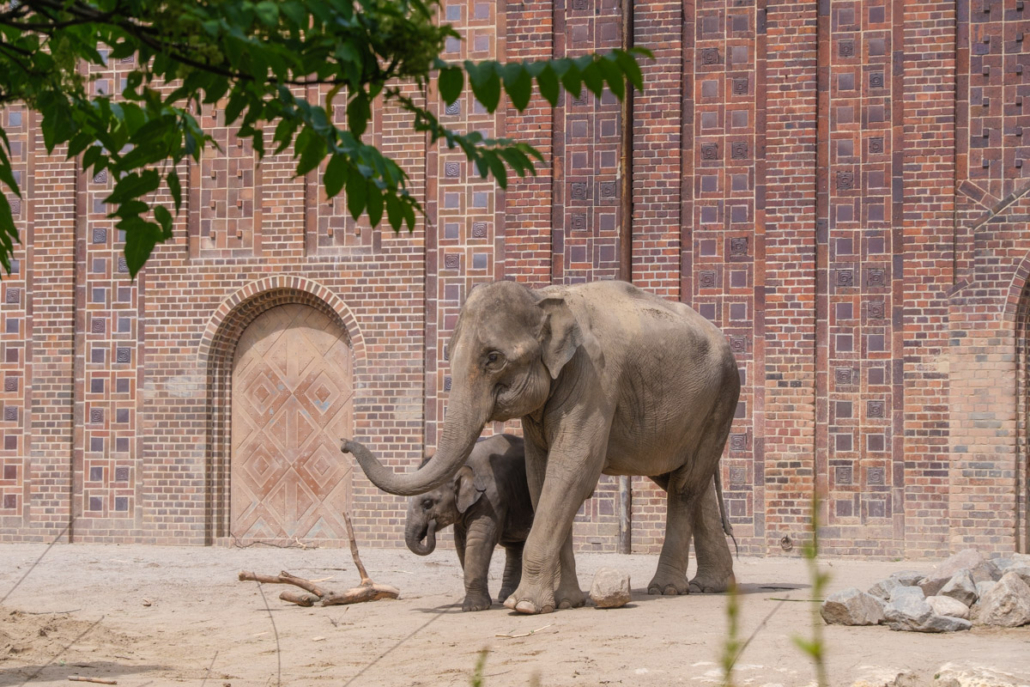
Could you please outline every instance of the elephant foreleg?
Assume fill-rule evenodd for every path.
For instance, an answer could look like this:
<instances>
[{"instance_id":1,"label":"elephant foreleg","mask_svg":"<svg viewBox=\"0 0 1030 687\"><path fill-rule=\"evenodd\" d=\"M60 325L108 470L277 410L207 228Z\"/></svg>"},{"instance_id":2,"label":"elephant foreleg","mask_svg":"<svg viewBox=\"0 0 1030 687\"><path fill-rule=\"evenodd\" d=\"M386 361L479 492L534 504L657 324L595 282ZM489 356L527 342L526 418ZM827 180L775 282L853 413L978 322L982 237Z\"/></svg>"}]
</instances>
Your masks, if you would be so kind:
<instances>
[{"instance_id":1,"label":"elephant foreleg","mask_svg":"<svg viewBox=\"0 0 1030 687\"><path fill-rule=\"evenodd\" d=\"M501 589L498 597L498 601L503 604L505 601L518 586L521 580L522 570L522 559L524 543L520 542L505 547L506 556L506 560Z\"/></svg>"},{"instance_id":2,"label":"elephant foreleg","mask_svg":"<svg viewBox=\"0 0 1030 687\"><path fill-rule=\"evenodd\" d=\"M460 523L456 523L454 529L454 536L456 552L459 559L459 563L464 571L465 565L466 533L466 529L464 525Z\"/></svg>"},{"instance_id":3,"label":"elephant foreleg","mask_svg":"<svg viewBox=\"0 0 1030 687\"><path fill-rule=\"evenodd\" d=\"M539 460L538 451L527 442L527 475L532 493L540 477L542 461L545 468L543 484L534 500L535 511L534 522L525 546L523 558L523 577L518 587L505 603L506 607L525 614L545 613L560 608L582 605L585 598L578 585L571 543L572 524L578 508L596 486L604 460L604 448L607 444L610 420L599 413L586 417L565 417L562 421L577 430L560 433L544 461Z\"/></svg>"},{"instance_id":4,"label":"elephant foreleg","mask_svg":"<svg viewBox=\"0 0 1030 687\"><path fill-rule=\"evenodd\" d=\"M488 588L488 577L491 557L499 538L498 527L492 519L487 517L477 517L468 524L465 540L463 570L466 595L463 605L463 611L477 611L490 609L492 602Z\"/></svg>"}]
</instances>

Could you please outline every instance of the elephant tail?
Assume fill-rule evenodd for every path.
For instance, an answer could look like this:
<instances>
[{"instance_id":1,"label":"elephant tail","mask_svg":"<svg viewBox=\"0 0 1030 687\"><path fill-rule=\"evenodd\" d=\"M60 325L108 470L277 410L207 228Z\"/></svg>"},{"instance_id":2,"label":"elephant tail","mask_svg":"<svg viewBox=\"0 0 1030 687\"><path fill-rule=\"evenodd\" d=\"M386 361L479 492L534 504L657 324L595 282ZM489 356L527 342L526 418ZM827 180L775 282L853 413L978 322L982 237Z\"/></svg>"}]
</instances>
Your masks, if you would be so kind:
<instances>
[{"instance_id":1,"label":"elephant tail","mask_svg":"<svg viewBox=\"0 0 1030 687\"><path fill-rule=\"evenodd\" d=\"M736 556L739 560L739 546L732 529L724 501L723 494L721 474L721 466L717 466L714 477L716 490L722 525L725 534L731 538L734 544Z\"/></svg>"}]
</instances>

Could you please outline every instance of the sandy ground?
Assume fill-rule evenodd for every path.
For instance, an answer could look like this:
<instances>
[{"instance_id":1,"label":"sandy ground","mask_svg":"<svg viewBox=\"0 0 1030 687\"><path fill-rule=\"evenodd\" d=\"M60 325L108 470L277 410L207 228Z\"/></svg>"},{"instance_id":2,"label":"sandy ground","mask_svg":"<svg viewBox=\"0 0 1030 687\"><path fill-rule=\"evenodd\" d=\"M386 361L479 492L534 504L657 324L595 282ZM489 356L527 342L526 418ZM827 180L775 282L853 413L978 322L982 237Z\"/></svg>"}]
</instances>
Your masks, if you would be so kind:
<instances>
[{"instance_id":1,"label":"sandy ground","mask_svg":"<svg viewBox=\"0 0 1030 687\"><path fill-rule=\"evenodd\" d=\"M485 613L461 613L462 581L455 554L444 550L422 559L402 550L362 550L362 557L373 579L401 588L401 599L348 606L301 608L278 601L279 586L263 586L269 613L257 584L236 581L239 569L271 573L284 569L340 590L357 584L357 574L346 550L187 548L130 546L55 545L0 608L0 685L67 684L69 675L109 678L128 686L182 683L214 687L260 685L467 685L480 650L488 646L485 685L652 685L717 683L727 621L725 596L649 597L644 590L656 564L656 556L577 555L581 584L586 590L595 570L606 565L630 572L634 584L633 602L620 610L602 610L590 607L542 616L517 616L497 604ZM850 685L863 678L876 685L906 669L917 673L905 685L930 684L943 663L987 666L1014 674L1013 684L1030 684L1030 627L937 635L892 632L885 628L826 627L829 672L833 685ZM758 630L737 665L737 685L805 685L814 675L808 659L792 644L792 635L812 631L806 569L799 559L744 559L737 562L737 575L743 584L741 633L745 638ZM895 570L929 568L928 564L824 560L833 577L831 588L866 587ZM0 545L0 599L46 549L44 545ZM496 593L504 555L495 554L492 591Z\"/></svg>"}]
</instances>

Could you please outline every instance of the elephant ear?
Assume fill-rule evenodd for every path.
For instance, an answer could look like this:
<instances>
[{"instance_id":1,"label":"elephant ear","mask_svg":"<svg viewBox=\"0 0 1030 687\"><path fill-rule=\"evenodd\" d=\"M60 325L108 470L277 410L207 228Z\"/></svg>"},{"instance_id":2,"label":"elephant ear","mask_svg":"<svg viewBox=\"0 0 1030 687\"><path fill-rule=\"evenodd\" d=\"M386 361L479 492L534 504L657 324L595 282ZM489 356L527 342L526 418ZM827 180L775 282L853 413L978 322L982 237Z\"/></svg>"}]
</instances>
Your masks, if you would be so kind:
<instances>
[{"instance_id":1,"label":"elephant ear","mask_svg":"<svg viewBox=\"0 0 1030 687\"><path fill-rule=\"evenodd\" d=\"M580 346L584 347L596 365L603 366L603 356L597 341L590 332L582 327L563 298L550 296L540 300L538 305L544 311L544 320L540 334L543 361L553 379L557 379L562 369L571 359Z\"/></svg>"},{"instance_id":2,"label":"elephant ear","mask_svg":"<svg viewBox=\"0 0 1030 687\"><path fill-rule=\"evenodd\" d=\"M456 476L455 487L456 494L455 499L455 504L459 513L464 513L479 500L482 495L484 490L477 488L474 472L471 467L466 465L461 468Z\"/></svg>"}]
</instances>

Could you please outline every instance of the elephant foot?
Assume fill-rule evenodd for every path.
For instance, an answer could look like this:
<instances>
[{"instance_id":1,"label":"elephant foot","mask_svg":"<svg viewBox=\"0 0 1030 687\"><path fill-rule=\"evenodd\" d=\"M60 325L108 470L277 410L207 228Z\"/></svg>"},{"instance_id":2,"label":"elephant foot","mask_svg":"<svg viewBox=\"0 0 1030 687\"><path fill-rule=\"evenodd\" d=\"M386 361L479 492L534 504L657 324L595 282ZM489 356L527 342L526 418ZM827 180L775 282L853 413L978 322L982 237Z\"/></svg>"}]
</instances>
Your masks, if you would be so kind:
<instances>
[{"instance_id":1,"label":"elephant foot","mask_svg":"<svg viewBox=\"0 0 1030 687\"><path fill-rule=\"evenodd\" d=\"M467 593L462 608L463 612L477 611L481 611L490 609L492 605L492 601L489 594L481 593Z\"/></svg>"},{"instance_id":2,"label":"elephant foot","mask_svg":"<svg viewBox=\"0 0 1030 687\"><path fill-rule=\"evenodd\" d=\"M556 607L553 592L549 591L524 589L521 585L504 602L505 607L516 612L529 615L553 612Z\"/></svg>"},{"instance_id":3,"label":"elephant foot","mask_svg":"<svg viewBox=\"0 0 1030 687\"><path fill-rule=\"evenodd\" d=\"M504 604L508 597L514 592L514 588L502 588L499 593L498 598L498 603Z\"/></svg>"},{"instance_id":4,"label":"elephant foot","mask_svg":"<svg viewBox=\"0 0 1030 687\"><path fill-rule=\"evenodd\" d=\"M731 586L735 583L735 578L732 572L728 574L720 574L707 571L701 571L691 580L689 585L691 593L723 593L729 590Z\"/></svg>"},{"instance_id":5,"label":"elephant foot","mask_svg":"<svg viewBox=\"0 0 1030 687\"><path fill-rule=\"evenodd\" d=\"M586 602L586 595L577 585L574 588L566 589L559 588L556 594L559 609L565 609L578 608L584 606Z\"/></svg>"},{"instance_id":6,"label":"elephant foot","mask_svg":"<svg viewBox=\"0 0 1030 687\"><path fill-rule=\"evenodd\" d=\"M685 595L690 593L690 588L685 575L677 575L658 572L648 585L648 594L653 595L666 595L670 596L681 595Z\"/></svg>"}]
</instances>

